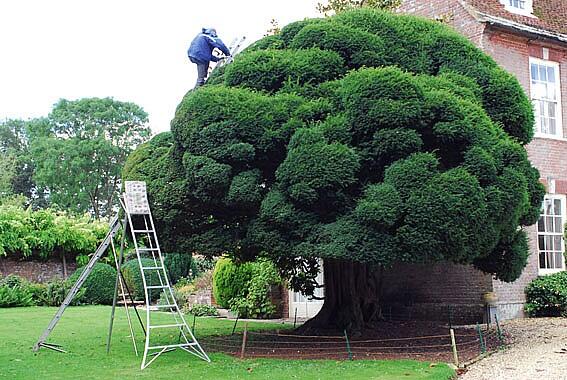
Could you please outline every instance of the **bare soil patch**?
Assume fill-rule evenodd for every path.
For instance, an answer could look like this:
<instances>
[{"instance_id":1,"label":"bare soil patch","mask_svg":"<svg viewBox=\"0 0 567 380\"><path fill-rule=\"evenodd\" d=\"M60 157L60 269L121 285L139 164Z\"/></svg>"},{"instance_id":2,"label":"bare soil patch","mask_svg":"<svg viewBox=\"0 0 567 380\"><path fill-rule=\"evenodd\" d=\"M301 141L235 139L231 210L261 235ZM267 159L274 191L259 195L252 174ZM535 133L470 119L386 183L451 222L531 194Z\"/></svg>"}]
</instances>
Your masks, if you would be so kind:
<instances>
[{"instance_id":1,"label":"bare soil patch","mask_svg":"<svg viewBox=\"0 0 567 380\"><path fill-rule=\"evenodd\" d=\"M247 332L244 357L259 357L301 359L332 359L336 360L393 359L410 359L437 362L453 362L453 354L450 337L449 326L438 323L414 321L394 322L383 322L376 325L376 328L365 330L362 335L345 337L344 332L336 331L322 332L316 335L302 336L288 330L259 332ZM454 328L457 348L460 362L465 362L476 358L481 352L480 338L476 326L460 326ZM243 331L230 336L207 337L200 342L208 352L221 352L237 356L242 354ZM501 345L495 326L488 329L484 324L481 329L486 350L495 350Z\"/></svg>"}]
</instances>

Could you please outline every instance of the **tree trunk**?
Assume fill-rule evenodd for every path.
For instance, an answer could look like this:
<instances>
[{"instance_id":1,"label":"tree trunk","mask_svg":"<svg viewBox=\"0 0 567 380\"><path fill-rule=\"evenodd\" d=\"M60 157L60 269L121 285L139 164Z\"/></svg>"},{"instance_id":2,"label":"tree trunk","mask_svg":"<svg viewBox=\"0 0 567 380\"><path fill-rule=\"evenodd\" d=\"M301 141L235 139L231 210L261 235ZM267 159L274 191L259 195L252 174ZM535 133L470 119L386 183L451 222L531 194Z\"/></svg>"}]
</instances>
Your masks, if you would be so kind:
<instances>
[{"instance_id":1,"label":"tree trunk","mask_svg":"<svg viewBox=\"0 0 567 380\"><path fill-rule=\"evenodd\" d=\"M342 332L344 328L351 334L361 334L366 328L370 328L382 318L379 297L381 289L382 268L344 260L329 260L324 260L324 271L325 297L323 306L319 313L299 328L298 332L303 334L321 331L337 330Z\"/></svg>"}]
</instances>

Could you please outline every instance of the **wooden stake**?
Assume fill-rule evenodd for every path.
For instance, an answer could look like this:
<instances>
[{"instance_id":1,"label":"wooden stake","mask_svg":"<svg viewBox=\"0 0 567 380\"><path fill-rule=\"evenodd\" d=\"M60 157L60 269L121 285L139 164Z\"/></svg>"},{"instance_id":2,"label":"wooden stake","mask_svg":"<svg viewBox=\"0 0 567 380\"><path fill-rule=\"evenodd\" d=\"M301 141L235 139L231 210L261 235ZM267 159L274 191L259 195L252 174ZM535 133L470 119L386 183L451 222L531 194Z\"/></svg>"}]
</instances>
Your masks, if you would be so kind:
<instances>
[{"instance_id":1,"label":"wooden stake","mask_svg":"<svg viewBox=\"0 0 567 380\"><path fill-rule=\"evenodd\" d=\"M454 331L451 327L450 332L450 334L452 347L454 360L456 367L460 366L459 365L459 362L457 349L456 344L454 332Z\"/></svg>"},{"instance_id":2,"label":"wooden stake","mask_svg":"<svg viewBox=\"0 0 567 380\"><path fill-rule=\"evenodd\" d=\"M241 349L241 353L240 358L243 359L245 354L246 343L247 339L247 322L245 322L243 336L242 344Z\"/></svg>"}]
</instances>

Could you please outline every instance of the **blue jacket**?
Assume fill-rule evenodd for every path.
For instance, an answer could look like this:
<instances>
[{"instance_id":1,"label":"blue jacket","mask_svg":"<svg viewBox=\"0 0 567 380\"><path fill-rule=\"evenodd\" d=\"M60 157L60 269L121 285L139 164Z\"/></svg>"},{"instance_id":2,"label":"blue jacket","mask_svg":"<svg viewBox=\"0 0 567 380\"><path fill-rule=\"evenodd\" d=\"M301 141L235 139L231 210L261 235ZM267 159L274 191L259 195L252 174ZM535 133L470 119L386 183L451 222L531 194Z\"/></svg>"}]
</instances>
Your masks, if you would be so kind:
<instances>
[{"instance_id":1,"label":"blue jacket","mask_svg":"<svg viewBox=\"0 0 567 380\"><path fill-rule=\"evenodd\" d=\"M221 39L216 36L216 31L209 29L203 29L203 31L196 36L191 43L187 53L190 60L194 63L206 64L211 61L216 62L221 59L212 55L214 48L220 49L225 55L230 56L230 52Z\"/></svg>"}]
</instances>

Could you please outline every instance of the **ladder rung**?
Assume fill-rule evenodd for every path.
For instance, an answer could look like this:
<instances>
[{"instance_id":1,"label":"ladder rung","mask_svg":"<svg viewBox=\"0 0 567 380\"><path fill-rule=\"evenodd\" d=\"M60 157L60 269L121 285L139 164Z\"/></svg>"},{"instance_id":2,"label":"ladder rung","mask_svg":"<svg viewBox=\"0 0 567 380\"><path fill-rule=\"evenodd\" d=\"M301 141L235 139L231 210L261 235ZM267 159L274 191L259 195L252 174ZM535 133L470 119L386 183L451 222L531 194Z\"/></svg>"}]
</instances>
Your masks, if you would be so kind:
<instances>
[{"instance_id":1,"label":"ladder rung","mask_svg":"<svg viewBox=\"0 0 567 380\"><path fill-rule=\"evenodd\" d=\"M141 267L142 270L158 270L165 269L161 266L155 266L151 267Z\"/></svg>"},{"instance_id":2,"label":"ladder rung","mask_svg":"<svg viewBox=\"0 0 567 380\"><path fill-rule=\"evenodd\" d=\"M150 329L161 328L169 328L180 327L184 327L184 324L180 323L176 324L172 324L160 325L150 326Z\"/></svg>"},{"instance_id":3,"label":"ladder rung","mask_svg":"<svg viewBox=\"0 0 567 380\"><path fill-rule=\"evenodd\" d=\"M145 288L150 289L165 289L170 287L166 285L157 285L155 286L148 286Z\"/></svg>"},{"instance_id":4,"label":"ladder rung","mask_svg":"<svg viewBox=\"0 0 567 380\"><path fill-rule=\"evenodd\" d=\"M148 350L155 349L160 349L175 348L180 347L195 346L199 344L196 342L192 342L194 343L189 343L175 344L169 345L151 346L147 347Z\"/></svg>"},{"instance_id":5,"label":"ladder rung","mask_svg":"<svg viewBox=\"0 0 567 380\"><path fill-rule=\"evenodd\" d=\"M136 250L141 251L159 251L159 248L139 248Z\"/></svg>"},{"instance_id":6,"label":"ladder rung","mask_svg":"<svg viewBox=\"0 0 567 380\"><path fill-rule=\"evenodd\" d=\"M155 231L151 229L146 229L148 230L133 230L134 233L152 233Z\"/></svg>"}]
</instances>

